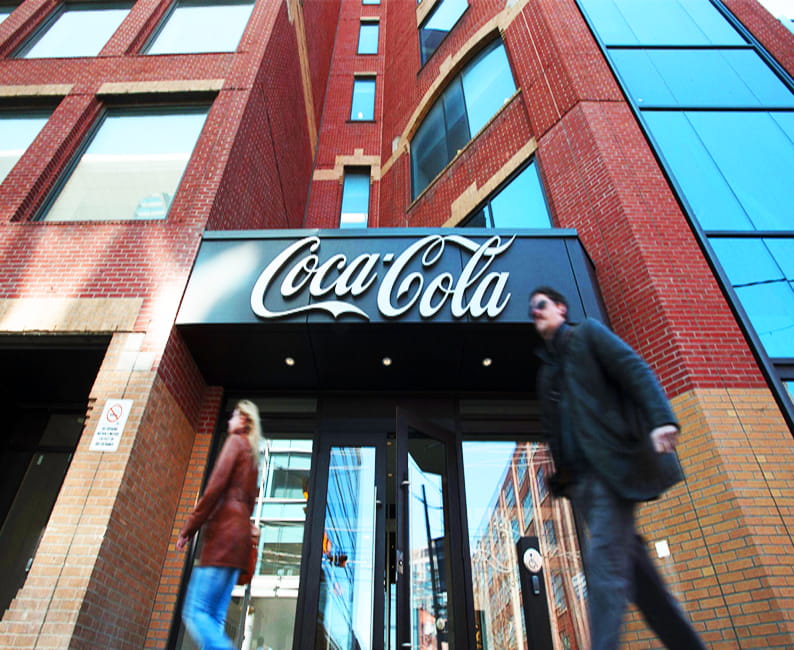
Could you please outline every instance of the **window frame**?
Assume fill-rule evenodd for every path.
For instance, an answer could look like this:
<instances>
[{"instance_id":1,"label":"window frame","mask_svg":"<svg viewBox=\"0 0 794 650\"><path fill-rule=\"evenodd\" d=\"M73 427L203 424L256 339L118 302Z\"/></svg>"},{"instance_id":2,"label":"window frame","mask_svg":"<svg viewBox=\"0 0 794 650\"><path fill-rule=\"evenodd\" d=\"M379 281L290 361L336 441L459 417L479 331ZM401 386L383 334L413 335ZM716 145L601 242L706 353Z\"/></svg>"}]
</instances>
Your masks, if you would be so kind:
<instances>
[{"instance_id":1,"label":"window frame","mask_svg":"<svg viewBox=\"0 0 794 650\"><path fill-rule=\"evenodd\" d=\"M465 9L460 13L442 38L432 50L426 54L423 44L422 31L446 2L456 0L438 0L428 13L422 20L418 27L418 34L420 61L420 68L422 68L432 59L434 54L441 48L449 35L460 22L469 10L470 5L468 0L459 0L466 3Z\"/></svg>"},{"instance_id":2,"label":"window frame","mask_svg":"<svg viewBox=\"0 0 794 650\"><path fill-rule=\"evenodd\" d=\"M712 268L730 307L790 427L794 430L794 400L784 384L787 377L794 376L794 359L770 356L734 288L722 263L711 245L711 240L723 237L743 238L786 237L792 235L793 231L729 230L708 229L703 225L688 198L663 147L652 131L645 114L663 110L679 113L689 110L724 112L737 111L761 113L782 111L791 114L794 109L771 106L761 103L758 107L726 106L681 106L658 108L643 108L633 98L625 78L610 52L616 49L657 49L665 46L657 44L609 45L603 39L595 22L589 14L586 6L587 0L576 0L579 9L621 88L627 103L641 127L667 180L674 192L706 259ZM794 94L794 80L761 44L725 6L720 0L704 0L744 42L731 48L754 51L788 90ZM713 43L697 49L727 49L724 43ZM665 47L677 49L692 49L685 44L678 44Z\"/></svg>"},{"instance_id":3,"label":"window frame","mask_svg":"<svg viewBox=\"0 0 794 650\"><path fill-rule=\"evenodd\" d=\"M377 19L373 19L361 18L359 25L359 34L357 43L356 54L362 56L370 56L380 54L380 21ZM371 28L374 27L376 31L374 46L374 51L362 51L362 38L365 28Z\"/></svg>"},{"instance_id":4,"label":"window frame","mask_svg":"<svg viewBox=\"0 0 794 650\"><path fill-rule=\"evenodd\" d=\"M377 92L377 76L374 74L355 74L353 80L351 96L350 110L348 120L350 122L375 122L375 111ZM365 83L372 85L372 97L371 106L367 105L368 111L371 111L371 117L363 117L359 118L354 115L354 111L357 106L356 96L357 94L357 85ZM361 94L358 98L361 99Z\"/></svg>"},{"instance_id":5,"label":"window frame","mask_svg":"<svg viewBox=\"0 0 794 650\"><path fill-rule=\"evenodd\" d=\"M169 218L173 199L164 217L153 219L117 218L104 220L90 219L48 221L47 217L51 209L72 178L79 164L109 117L116 113L135 114L154 112L170 113L182 110L186 112L199 112L206 108L206 116L178 182L174 190L173 197L177 196L196 147L200 139L212 106L212 101L202 102L198 100L194 102L185 102L136 106L132 105L109 103L105 105L99 115L83 137L80 144L71 156L69 161L59 173L57 178L48 191L45 199L35 212L32 221L46 223L78 223L82 224L103 223L132 223L167 222Z\"/></svg>"},{"instance_id":6,"label":"window frame","mask_svg":"<svg viewBox=\"0 0 794 650\"><path fill-rule=\"evenodd\" d=\"M173 56L197 54L220 54L236 52L250 22L256 0L212 0L208 5L197 0L173 0L167 10L161 18L141 49L141 54L147 56ZM188 50L183 50L168 52L150 52L172 18L177 12L181 6L222 6L224 5L250 5L251 10L246 21L243 26L234 49Z\"/></svg>"},{"instance_id":7,"label":"window frame","mask_svg":"<svg viewBox=\"0 0 794 650\"><path fill-rule=\"evenodd\" d=\"M463 150L484 131L497 115L510 103L508 100L518 92L513 72L502 37L497 36L482 43L462 68L458 69L454 75L447 79L446 83L438 92L414 131L409 144L410 156L410 190L412 203L418 200L422 195L449 166L455 159L458 152ZM477 131L472 132L472 119L470 115L472 108L479 108L477 104L466 99L466 91L465 76L475 70L495 51L500 48L503 52L506 66L505 70L509 74L513 89L511 96L494 110ZM423 129L437 109L440 109L444 135L443 146L446 151L446 161L430 179L420 188L417 184L419 165L430 158L427 153L420 157L417 153L416 141L426 133ZM457 87L462 98L463 114L468 135L467 141L459 143L450 142L447 116L447 102ZM457 151L451 154L451 146ZM491 79L498 79L501 77L491 77Z\"/></svg>"},{"instance_id":8,"label":"window frame","mask_svg":"<svg viewBox=\"0 0 794 650\"><path fill-rule=\"evenodd\" d=\"M92 58L98 56L107 45L127 18L134 5L134 0L80 0L72 2L66 1L59 4L42 22L32 33L25 38L21 44L12 54L10 58L19 59L36 60L46 58ZM29 58L28 54L40 43L45 39L47 35L63 16L71 11L75 13L85 10L103 10L106 9L126 9L127 13L109 35L95 54L67 54L61 53L54 56L38 56Z\"/></svg>"},{"instance_id":9,"label":"window frame","mask_svg":"<svg viewBox=\"0 0 794 650\"><path fill-rule=\"evenodd\" d=\"M371 168L364 166L346 166L343 171L342 188L340 202L339 229L345 229L368 228L371 214L371 201L372 197L371 186L372 182L371 173ZM355 222L350 222L350 225L345 225L344 217L347 213L351 215L358 214L363 214L356 212L345 212L345 195L347 187L347 181L354 178L361 179L366 178L366 186L367 190L366 205L365 219L363 223Z\"/></svg>"}]
</instances>

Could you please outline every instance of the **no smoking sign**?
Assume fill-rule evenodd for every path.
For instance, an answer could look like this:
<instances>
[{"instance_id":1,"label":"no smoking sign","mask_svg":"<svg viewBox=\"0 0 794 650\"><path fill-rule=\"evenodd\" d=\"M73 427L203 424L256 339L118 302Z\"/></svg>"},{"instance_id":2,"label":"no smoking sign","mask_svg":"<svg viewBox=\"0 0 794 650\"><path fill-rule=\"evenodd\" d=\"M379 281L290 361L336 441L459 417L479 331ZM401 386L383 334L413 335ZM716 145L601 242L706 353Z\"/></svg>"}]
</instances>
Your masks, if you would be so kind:
<instances>
[{"instance_id":1,"label":"no smoking sign","mask_svg":"<svg viewBox=\"0 0 794 650\"><path fill-rule=\"evenodd\" d=\"M91 451L112 452L117 450L133 401L128 399L109 399L106 403L89 448Z\"/></svg>"}]
</instances>

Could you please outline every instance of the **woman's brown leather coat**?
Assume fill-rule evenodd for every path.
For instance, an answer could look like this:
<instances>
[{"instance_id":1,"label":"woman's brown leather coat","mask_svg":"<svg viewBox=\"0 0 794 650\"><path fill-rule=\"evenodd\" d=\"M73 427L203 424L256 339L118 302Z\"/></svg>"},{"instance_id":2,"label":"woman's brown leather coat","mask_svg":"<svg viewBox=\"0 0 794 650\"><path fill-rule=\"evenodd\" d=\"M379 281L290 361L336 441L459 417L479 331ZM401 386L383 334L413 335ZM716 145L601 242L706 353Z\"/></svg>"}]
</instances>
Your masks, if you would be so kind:
<instances>
[{"instance_id":1,"label":"woman's brown leather coat","mask_svg":"<svg viewBox=\"0 0 794 650\"><path fill-rule=\"evenodd\" d=\"M232 567L242 569L247 566L250 548L250 520L257 494L257 468L250 443L244 434L231 434L226 440L201 498L180 533L190 538L206 523L202 539L202 549L200 555L200 565L207 566Z\"/></svg>"}]
</instances>

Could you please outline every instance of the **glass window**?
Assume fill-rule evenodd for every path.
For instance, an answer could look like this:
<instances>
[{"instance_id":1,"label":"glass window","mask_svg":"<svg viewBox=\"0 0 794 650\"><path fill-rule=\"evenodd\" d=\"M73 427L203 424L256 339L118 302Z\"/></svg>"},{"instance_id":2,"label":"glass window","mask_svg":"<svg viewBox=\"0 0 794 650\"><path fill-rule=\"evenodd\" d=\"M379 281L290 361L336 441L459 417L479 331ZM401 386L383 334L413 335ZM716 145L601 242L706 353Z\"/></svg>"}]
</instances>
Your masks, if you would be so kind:
<instances>
[{"instance_id":1,"label":"glass window","mask_svg":"<svg viewBox=\"0 0 794 650\"><path fill-rule=\"evenodd\" d=\"M420 26L419 32L421 62L423 66L426 63L469 6L467 0L440 0Z\"/></svg>"},{"instance_id":2,"label":"glass window","mask_svg":"<svg viewBox=\"0 0 794 650\"><path fill-rule=\"evenodd\" d=\"M196 0L178 0L147 50L146 54L161 54L235 51L250 17L254 4L253 0L235 0L217 1L209 3Z\"/></svg>"},{"instance_id":3,"label":"glass window","mask_svg":"<svg viewBox=\"0 0 794 650\"><path fill-rule=\"evenodd\" d=\"M788 392L790 399L794 400L794 380L785 380L784 384Z\"/></svg>"},{"instance_id":4,"label":"glass window","mask_svg":"<svg viewBox=\"0 0 794 650\"><path fill-rule=\"evenodd\" d=\"M113 110L108 112L66 181L44 216L47 221L153 219L164 219L201 130L208 111L206 107L139 110Z\"/></svg>"},{"instance_id":5,"label":"glass window","mask_svg":"<svg viewBox=\"0 0 794 650\"><path fill-rule=\"evenodd\" d=\"M27 112L23 114L15 112L0 112L0 183L4 180L15 164L21 157L46 123L50 114L41 112Z\"/></svg>"},{"instance_id":6,"label":"glass window","mask_svg":"<svg viewBox=\"0 0 794 650\"><path fill-rule=\"evenodd\" d=\"M340 224L340 228L366 228L368 224L370 185L370 169L354 169L345 171L343 185Z\"/></svg>"},{"instance_id":7,"label":"glass window","mask_svg":"<svg viewBox=\"0 0 794 650\"><path fill-rule=\"evenodd\" d=\"M757 334L770 357L787 358L794 357L794 238L712 238L711 244Z\"/></svg>"},{"instance_id":8,"label":"glass window","mask_svg":"<svg viewBox=\"0 0 794 650\"><path fill-rule=\"evenodd\" d=\"M468 142L493 116L515 92L515 86L502 42L497 40L480 53L460 74L451 81L439 99L430 109L411 142L412 186L415 199Z\"/></svg>"},{"instance_id":9,"label":"glass window","mask_svg":"<svg viewBox=\"0 0 794 650\"><path fill-rule=\"evenodd\" d=\"M794 162L794 113L772 113L760 111L716 111L664 112L648 111L644 116L697 219L705 230L790 230L794 225L791 212ZM741 140L741 148L737 149L737 140Z\"/></svg>"},{"instance_id":10,"label":"glass window","mask_svg":"<svg viewBox=\"0 0 794 650\"><path fill-rule=\"evenodd\" d=\"M733 50L708 49L704 50L681 49L645 50L614 50L612 55L634 100L642 107L717 107L736 108L769 106L794 107L794 95L772 71L756 52L747 49Z\"/></svg>"},{"instance_id":11,"label":"glass window","mask_svg":"<svg viewBox=\"0 0 794 650\"><path fill-rule=\"evenodd\" d=\"M371 77L361 77L354 80L351 114L350 119L356 121L366 121L374 119L375 89L375 78Z\"/></svg>"},{"instance_id":12,"label":"glass window","mask_svg":"<svg viewBox=\"0 0 794 650\"><path fill-rule=\"evenodd\" d=\"M464 69L462 73L462 82L469 122L470 133L474 134L481 130L492 117L507 101L514 94L516 89L504 47L501 41L497 41L479 55L475 61Z\"/></svg>"},{"instance_id":13,"label":"glass window","mask_svg":"<svg viewBox=\"0 0 794 650\"><path fill-rule=\"evenodd\" d=\"M378 5L380 4L380 0L362 0L362 4L365 5Z\"/></svg>"},{"instance_id":14,"label":"glass window","mask_svg":"<svg viewBox=\"0 0 794 650\"><path fill-rule=\"evenodd\" d=\"M2 23L13 11L15 7L9 6L0 6L0 23Z\"/></svg>"},{"instance_id":15,"label":"glass window","mask_svg":"<svg viewBox=\"0 0 794 650\"><path fill-rule=\"evenodd\" d=\"M360 27L357 54L377 54L378 50L379 27L379 23L375 22L361 22Z\"/></svg>"},{"instance_id":16,"label":"glass window","mask_svg":"<svg viewBox=\"0 0 794 650\"><path fill-rule=\"evenodd\" d=\"M71 3L63 4L61 9L49 22L46 27L37 33L20 51L17 55L26 58L73 57L93 57L99 53L127 15L133 3L92 3Z\"/></svg>"},{"instance_id":17,"label":"glass window","mask_svg":"<svg viewBox=\"0 0 794 650\"><path fill-rule=\"evenodd\" d=\"M743 40L708 0L613 0L579 0L599 33L600 38L607 45L735 45L744 44Z\"/></svg>"},{"instance_id":18,"label":"glass window","mask_svg":"<svg viewBox=\"0 0 794 650\"><path fill-rule=\"evenodd\" d=\"M548 228L552 225L534 159L520 172L492 197L488 199L486 205L477 211L461 225L467 227L510 228Z\"/></svg>"}]
</instances>

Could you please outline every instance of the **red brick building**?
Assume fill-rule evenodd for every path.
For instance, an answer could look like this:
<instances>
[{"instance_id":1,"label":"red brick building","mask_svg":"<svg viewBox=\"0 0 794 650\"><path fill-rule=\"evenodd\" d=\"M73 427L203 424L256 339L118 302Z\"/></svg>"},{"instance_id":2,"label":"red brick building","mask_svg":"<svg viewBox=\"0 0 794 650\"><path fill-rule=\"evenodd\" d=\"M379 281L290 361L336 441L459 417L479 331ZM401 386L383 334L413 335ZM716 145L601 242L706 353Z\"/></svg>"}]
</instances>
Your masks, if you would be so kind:
<instances>
[{"instance_id":1,"label":"red brick building","mask_svg":"<svg viewBox=\"0 0 794 650\"><path fill-rule=\"evenodd\" d=\"M243 648L313 647L587 648L586 602L574 515L547 497L534 383L536 337L526 317L526 294L537 284L554 283L570 296L572 316L604 319L655 368L683 426L680 458L688 481L641 510L641 526L671 586L710 648L782 648L794 646L792 522L794 518L794 348L789 341L794 319L794 217L790 195L794 157L794 34L754 0L325 0L84 3L27 0L0 5L0 398L6 417L1 429L0 547L3 558L0 645L11 648L189 648L178 614L195 554L175 551L176 534L197 498L224 436L226 416L240 397L258 402L266 431L256 520L262 528L259 571L249 589L237 588L228 623ZM543 560L540 610L522 591L515 541L535 537ZM632 609L623 635L627 648L658 647L652 633Z\"/></svg>"}]
</instances>

